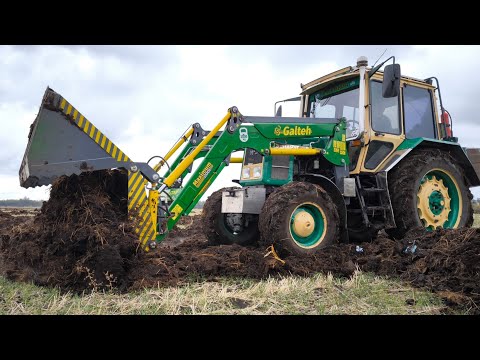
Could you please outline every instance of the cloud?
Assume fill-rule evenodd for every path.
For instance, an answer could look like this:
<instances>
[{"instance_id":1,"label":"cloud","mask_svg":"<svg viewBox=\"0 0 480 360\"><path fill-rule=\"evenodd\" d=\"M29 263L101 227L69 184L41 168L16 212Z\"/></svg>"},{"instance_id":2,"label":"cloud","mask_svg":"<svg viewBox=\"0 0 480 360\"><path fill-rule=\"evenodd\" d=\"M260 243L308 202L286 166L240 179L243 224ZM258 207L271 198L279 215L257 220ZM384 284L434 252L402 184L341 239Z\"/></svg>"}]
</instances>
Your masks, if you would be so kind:
<instances>
[{"instance_id":1,"label":"cloud","mask_svg":"<svg viewBox=\"0 0 480 360\"><path fill-rule=\"evenodd\" d=\"M18 170L24 154L26 145L28 141L28 135L32 119L34 119L37 111L33 106L28 107L24 104L16 102L10 103L0 103L0 119L2 126L0 138L1 149L0 154L0 163L4 164L0 168L0 175L9 176L17 176L17 183L15 187L19 188L18 181Z\"/></svg>"},{"instance_id":2,"label":"cloud","mask_svg":"<svg viewBox=\"0 0 480 360\"><path fill-rule=\"evenodd\" d=\"M273 105L275 101L299 95L300 85L342 67L354 64L360 55L368 56L371 66L387 47L382 59L395 55L402 68L402 73L421 78L435 75L439 78L445 106L453 116L455 134L465 146L480 147L476 134L480 129L475 116L478 93L479 74L474 70L480 46L393 46L389 45L315 46L96 46L74 45L70 46L0 46L0 117L3 127L0 137L0 143L6 151L0 153L3 192L0 198L16 195L33 197L43 193L36 190L24 190L18 184L18 170L26 144L29 125L34 119L46 87L50 86L69 101L131 157L138 161L145 161L152 156L165 154L175 141L190 124L198 122L206 129L211 129L224 115L229 107L235 105L246 115L273 115ZM230 179L239 177L240 166L232 165L223 172L208 193L221 187L231 185Z\"/></svg>"},{"instance_id":3,"label":"cloud","mask_svg":"<svg viewBox=\"0 0 480 360\"><path fill-rule=\"evenodd\" d=\"M44 200L48 199L50 190L50 186L45 186L34 188L25 189L19 186L19 180L18 176L12 175L8 175L0 174L0 182L1 186L0 191L0 199L17 199L27 197L33 200Z\"/></svg>"}]
</instances>

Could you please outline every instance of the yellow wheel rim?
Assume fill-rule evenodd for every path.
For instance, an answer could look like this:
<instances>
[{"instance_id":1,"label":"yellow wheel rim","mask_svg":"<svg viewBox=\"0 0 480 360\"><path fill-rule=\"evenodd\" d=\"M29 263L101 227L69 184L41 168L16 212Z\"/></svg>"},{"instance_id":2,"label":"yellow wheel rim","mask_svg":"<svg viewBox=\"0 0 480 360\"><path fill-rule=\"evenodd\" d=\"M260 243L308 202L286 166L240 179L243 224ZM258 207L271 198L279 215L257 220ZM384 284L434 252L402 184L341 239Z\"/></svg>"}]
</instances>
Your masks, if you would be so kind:
<instances>
[{"instance_id":1,"label":"yellow wheel rim","mask_svg":"<svg viewBox=\"0 0 480 360\"><path fill-rule=\"evenodd\" d=\"M419 218L427 229L432 230L439 228L453 228L457 227L461 216L461 198L458 186L454 178L448 173L443 170L437 169L433 169L423 178L417 194L417 206Z\"/></svg>"}]
</instances>

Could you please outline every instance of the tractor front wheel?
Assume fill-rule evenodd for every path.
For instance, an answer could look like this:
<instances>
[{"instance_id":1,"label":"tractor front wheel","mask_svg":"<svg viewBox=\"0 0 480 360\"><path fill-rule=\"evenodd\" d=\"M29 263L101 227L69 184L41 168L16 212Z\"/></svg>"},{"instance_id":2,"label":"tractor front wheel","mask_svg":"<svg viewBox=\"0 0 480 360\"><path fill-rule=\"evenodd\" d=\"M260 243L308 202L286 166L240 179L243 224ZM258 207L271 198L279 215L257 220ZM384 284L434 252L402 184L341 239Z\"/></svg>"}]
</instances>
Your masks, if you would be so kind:
<instances>
[{"instance_id":1,"label":"tractor front wheel","mask_svg":"<svg viewBox=\"0 0 480 360\"><path fill-rule=\"evenodd\" d=\"M259 226L262 245L267 246L274 245L275 249L281 253L300 255L312 254L338 241L339 233L339 218L337 208L325 190L321 187L311 183L294 181L279 188L268 197L263 207L259 220Z\"/></svg>"},{"instance_id":2,"label":"tractor front wheel","mask_svg":"<svg viewBox=\"0 0 480 360\"><path fill-rule=\"evenodd\" d=\"M254 243L259 238L258 221L258 215L250 214L227 214L221 212L222 204L222 193L228 188L223 188L211 194L204 204L202 215L203 232L207 240L209 245L218 245L222 244L229 245L233 244L246 245Z\"/></svg>"}]
</instances>

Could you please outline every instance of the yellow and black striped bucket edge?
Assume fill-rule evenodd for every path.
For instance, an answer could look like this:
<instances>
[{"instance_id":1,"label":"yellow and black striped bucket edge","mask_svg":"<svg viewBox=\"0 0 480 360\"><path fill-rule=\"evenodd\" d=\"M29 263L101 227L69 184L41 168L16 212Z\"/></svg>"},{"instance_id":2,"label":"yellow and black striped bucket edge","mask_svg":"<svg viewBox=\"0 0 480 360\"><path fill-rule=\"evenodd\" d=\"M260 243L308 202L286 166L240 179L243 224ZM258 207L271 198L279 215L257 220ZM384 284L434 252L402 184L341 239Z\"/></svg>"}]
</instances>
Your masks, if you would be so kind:
<instances>
[{"instance_id":1,"label":"yellow and black striped bucket edge","mask_svg":"<svg viewBox=\"0 0 480 360\"><path fill-rule=\"evenodd\" d=\"M155 239L156 235L156 231L150 212L148 199L145 188L147 182L140 172L134 172L128 171L128 210L130 218L134 220L135 224L135 231L140 241L141 246L144 250L149 251L148 242ZM84 116L67 101L63 98L60 98L59 108L72 122L113 158L120 162L131 162L130 158Z\"/></svg>"}]
</instances>

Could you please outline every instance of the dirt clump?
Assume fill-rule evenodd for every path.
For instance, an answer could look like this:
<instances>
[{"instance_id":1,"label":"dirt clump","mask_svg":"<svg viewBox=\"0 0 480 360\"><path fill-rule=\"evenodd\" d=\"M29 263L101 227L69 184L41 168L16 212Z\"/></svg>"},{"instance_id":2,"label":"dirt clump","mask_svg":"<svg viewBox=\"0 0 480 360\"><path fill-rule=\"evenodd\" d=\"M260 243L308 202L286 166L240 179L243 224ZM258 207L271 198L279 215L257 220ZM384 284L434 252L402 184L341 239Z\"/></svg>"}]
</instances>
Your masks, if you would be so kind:
<instances>
[{"instance_id":1,"label":"dirt clump","mask_svg":"<svg viewBox=\"0 0 480 360\"><path fill-rule=\"evenodd\" d=\"M7 212L0 210L0 235L6 235L10 234L13 228L17 226L26 226L33 221L33 217L29 214L25 214L13 216L10 212Z\"/></svg>"},{"instance_id":2,"label":"dirt clump","mask_svg":"<svg viewBox=\"0 0 480 360\"><path fill-rule=\"evenodd\" d=\"M160 248L166 247L170 247L179 245L185 241L190 239L194 239L199 242L206 242L206 239L203 234L202 229L202 217L199 215L195 215L191 216L185 216L180 219L170 232L165 240L160 243Z\"/></svg>"},{"instance_id":3,"label":"dirt clump","mask_svg":"<svg viewBox=\"0 0 480 360\"><path fill-rule=\"evenodd\" d=\"M34 215L41 210L38 208L15 208L11 210L8 212L12 215L17 215L30 216Z\"/></svg>"},{"instance_id":4,"label":"dirt clump","mask_svg":"<svg viewBox=\"0 0 480 360\"><path fill-rule=\"evenodd\" d=\"M405 272L401 273L401 278L408 281L413 285L419 287L425 287L437 291L450 302L460 304L468 302L476 308L479 313L480 297L480 228L464 228L459 230L440 229L418 238L410 238L409 242L415 240L418 244L418 253L410 255L411 261Z\"/></svg>"},{"instance_id":5,"label":"dirt clump","mask_svg":"<svg viewBox=\"0 0 480 360\"><path fill-rule=\"evenodd\" d=\"M65 290L80 291L93 288L100 289L111 287L126 288L125 276L136 253L136 238L127 217L127 175L125 171L113 170L88 173L59 178L52 186L50 199L45 202L31 224L11 228L10 233L2 235L1 251L3 263L0 271L8 278L14 280L32 281L39 285L58 286Z\"/></svg>"},{"instance_id":6,"label":"dirt clump","mask_svg":"<svg viewBox=\"0 0 480 360\"><path fill-rule=\"evenodd\" d=\"M8 219L13 218L13 216L7 212L5 212L1 210L0 211L0 219L1 223L0 224L3 224L4 219Z\"/></svg>"}]
</instances>

